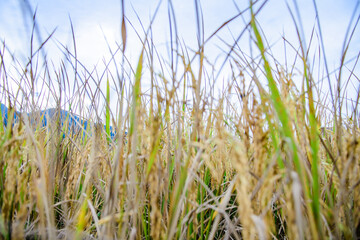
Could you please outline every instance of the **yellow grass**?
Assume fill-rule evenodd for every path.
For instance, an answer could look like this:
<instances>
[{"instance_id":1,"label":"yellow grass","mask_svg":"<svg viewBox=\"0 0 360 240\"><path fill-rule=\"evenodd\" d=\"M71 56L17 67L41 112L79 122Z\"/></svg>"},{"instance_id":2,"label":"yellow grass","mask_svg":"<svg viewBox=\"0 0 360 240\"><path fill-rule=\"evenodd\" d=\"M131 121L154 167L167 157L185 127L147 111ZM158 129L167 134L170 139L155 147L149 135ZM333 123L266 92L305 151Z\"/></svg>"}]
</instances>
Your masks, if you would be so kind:
<instances>
[{"instance_id":1,"label":"yellow grass","mask_svg":"<svg viewBox=\"0 0 360 240\"><path fill-rule=\"evenodd\" d=\"M180 239L330 239L354 239L360 235L360 133L358 118L358 103L351 115L337 114L341 109L326 110L327 104L322 96L312 93L318 91L309 71L310 66L302 55L304 71L299 71L304 86L299 90L292 75L284 69L278 71L268 61L269 55L256 21L256 11L248 23L262 58L255 70L250 65L242 67L239 51L233 48L234 56L227 60L232 69L231 76L218 96L214 85L204 88L204 82L215 82L206 73L204 39L193 57L200 62L193 62L186 47L178 43L179 73L169 76L153 68L155 51L149 44L150 35L143 36L143 46L135 72L130 74L132 83L129 90L123 85L125 73L120 74L118 96L110 96L109 78L105 90L96 84L98 95L94 94L91 99L100 115L105 117L107 126L111 123L117 132L114 139L109 138L110 129L94 126L89 134L68 132L55 121L45 127L33 127L26 117L14 124L0 127L0 239ZM143 75L146 70L152 80L150 92L142 88ZM110 110L110 98L119 100L119 111ZM17 108L21 109L20 99L12 98L8 90L8 97ZM126 42L126 26L123 21L122 29L123 49ZM34 78L33 73L20 71L30 80ZM95 103L97 98L102 98L106 108ZM90 87L79 83L79 91ZM264 78L268 86L261 85ZM1 72L0 78L5 78L5 73ZM172 64L167 64L171 73Z\"/></svg>"}]
</instances>

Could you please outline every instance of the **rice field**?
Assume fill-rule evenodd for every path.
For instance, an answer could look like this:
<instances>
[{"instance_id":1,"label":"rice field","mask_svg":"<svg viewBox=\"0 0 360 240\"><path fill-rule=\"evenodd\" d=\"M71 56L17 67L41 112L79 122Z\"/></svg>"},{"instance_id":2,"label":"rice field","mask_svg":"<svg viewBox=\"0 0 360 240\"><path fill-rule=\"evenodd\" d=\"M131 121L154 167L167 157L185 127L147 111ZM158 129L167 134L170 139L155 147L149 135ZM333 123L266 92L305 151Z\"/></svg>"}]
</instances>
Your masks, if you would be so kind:
<instances>
[{"instance_id":1,"label":"rice field","mask_svg":"<svg viewBox=\"0 0 360 240\"><path fill-rule=\"evenodd\" d=\"M136 65L128 71L118 64L114 73L104 70L109 77L104 80L95 72L84 67L73 52L63 51L74 63L71 68L60 65L52 73L51 62L42 54L41 47L52 39L50 35L15 75L7 71L4 55L8 50L4 41L0 49L0 74L1 100L6 108L6 122L2 104L0 131L0 239L360 239L360 152L359 91L353 96L344 96L343 82L355 81L359 90L359 78L356 74L357 61L347 65L342 61L335 77L330 80L329 73L324 74L333 87L323 94L317 83L320 75L307 53L314 43L305 46L299 23L293 25L298 31L299 42L293 43L284 42L296 51L296 63L300 68L283 68L278 65L257 20L257 10L261 12L260 3L250 3L245 13L249 14L247 29L257 57L243 59L241 49L229 44L225 63L232 70L220 89L215 83L215 79L207 62L204 37L199 38L199 48L193 51L180 42L173 46L176 51L172 59L166 59L159 71L154 68L161 60L151 42L151 26L144 26L144 35L139 35L143 43ZM76 112L78 127L70 130L72 117L53 114L44 125L43 111L49 96L57 100L54 112ZM123 65L127 63L125 53L129 23L122 17L122 43L116 51ZM36 81L44 81L42 99L35 94ZM81 101L85 96L90 98L93 107L91 114ZM18 82L18 91L12 91L7 83L10 78ZM349 79L342 79L341 71L351 71ZM351 40L344 42L343 60ZM116 85L117 96L111 95L111 84ZM63 104L71 98L70 90L80 96ZM117 101L117 109L112 109L110 101ZM27 112L39 118L32 118L19 112ZM144 88L144 81L149 81L149 88ZM351 99L352 106L348 107L346 99ZM198 21L199 34L203 28ZM201 10L195 9L199 18ZM356 24L349 32L355 32ZM85 121L91 128L84 126Z\"/></svg>"}]
</instances>

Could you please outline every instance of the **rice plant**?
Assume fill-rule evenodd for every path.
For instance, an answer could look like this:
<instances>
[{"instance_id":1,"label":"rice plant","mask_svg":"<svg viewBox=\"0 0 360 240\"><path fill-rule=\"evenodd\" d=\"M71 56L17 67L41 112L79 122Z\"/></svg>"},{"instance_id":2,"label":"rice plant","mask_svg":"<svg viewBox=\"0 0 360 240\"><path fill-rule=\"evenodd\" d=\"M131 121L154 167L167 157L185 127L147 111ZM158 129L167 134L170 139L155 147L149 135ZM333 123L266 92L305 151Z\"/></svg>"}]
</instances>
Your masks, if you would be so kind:
<instances>
[{"instance_id":1,"label":"rice plant","mask_svg":"<svg viewBox=\"0 0 360 240\"><path fill-rule=\"evenodd\" d=\"M198 35L198 50L191 49L182 42L173 27L169 59L160 55L152 41L152 24L136 30L142 43L136 66L132 66L125 53L128 31L131 25L125 18L124 1L122 1L121 45L112 54L103 72L88 68L77 58L76 47L72 51L63 44L58 45L69 63L53 66L42 50L53 37L53 32L37 48L31 44L31 55L25 66L13 59L16 71L9 71L5 56L9 50L4 41L0 50L1 109L0 120L0 239L342 239L360 239L360 186L359 91L351 99L353 106L348 108L343 88L343 81L359 81L356 72L357 60L350 65L344 62L359 16L354 16L343 44L344 49L337 77L332 79L326 72L331 87L325 95L319 88L317 77L321 76L309 55L313 46L324 41L319 33L318 41L306 39L296 9L289 8L299 40L293 44L284 38L284 46L295 51L295 59L290 68L279 66L256 17L267 1L251 1L245 10L219 27L207 40L204 36L199 2L195 1ZM220 88L217 79L223 68L211 74L213 63L209 63L205 46L222 29L240 16L248 22L243 31L248 33L255 54L247 56L236 43L224 42L227 47L224 64L231 70ZM168 3L169 22L176 25L172 5ZM349 79L341 79L341 71L351 71ZM9 87L8 79L15 79L18 88ZM322 33L318 18L313 31ZM50 97L57 105L50 108L48 104ZM39 82L41 87L39 95L34 94ZM77 41L71 24L74 47ZM117 101L116 110L112 108L111 101ZM85 101L90 102L91 107L87 109ZM109 64L117 66L112 71ZM145 89L144 81L150 82Z\"/></svg>"}]
</instances>

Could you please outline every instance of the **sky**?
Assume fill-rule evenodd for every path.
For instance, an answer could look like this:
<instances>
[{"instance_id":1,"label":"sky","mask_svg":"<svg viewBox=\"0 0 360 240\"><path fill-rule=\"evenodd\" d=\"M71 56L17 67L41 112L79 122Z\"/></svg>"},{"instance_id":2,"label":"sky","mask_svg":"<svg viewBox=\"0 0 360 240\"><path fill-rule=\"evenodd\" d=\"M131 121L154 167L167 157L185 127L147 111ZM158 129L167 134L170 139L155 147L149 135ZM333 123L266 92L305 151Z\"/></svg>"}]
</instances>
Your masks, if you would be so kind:
<instances>
[{"instance_id":1,"label":"sky","mask_svg":"<svg viewBox=\"0 0 360 240\"><path fill-rule=\"evenodd\" d=\"M121 22L121 0L109 0L105 1L95 0L82 1L78 0L18 0L0 0L0 41L6 44L7 50L17 58L19 62L26 62L30 52L30 42L32 23L26 3L36 12L36 20L40 35L40 39L45 40L55 28L56 32L46 46L47 57L56 65L65 58L62 53L63 49L60 44L72 48L72 38L70 20L73 24L77 48L78 59L89 69L104 66L103 61L110 58L109 47L114 51L122 43L120 30ZM137 34L144 39L143 28L147 29L158 4L160 6L153 24L153 41L160 54L165 58L169 59L170 30L169 26L168 7L169 1L141 0L125 0L125 10L127 33L127 44L125 54L132 66L136 66L141 50L141 42ZM345 34L358 0L316 0L328 65L330 71L335 70L339 65ZM269 0L257 16L258 23L272 48L274 56L283 64L291 58L291 51L287 49L289 56L285 58L283 36L298 48L298 40L287 3L294 13L294 0ZM239 0L200 0L204 25L205 40L226 21L248 7L249 1ZM243 16L236 19L220 30L216 36L205 45L205 56L219 69L229 50L228 44L232 45L250 19L247 11ZM173 0L178 35L182 42L190 49L197 50L197 27L194 1L188 0ZM307 43L308 45L312 30L316 24L314 6L312 0L297 1ZM356 28L348 52L349 68L353 67L355 57L359 54L360 46L360 30ZM239 42L238 47L249 53L249 37L245 35ZM359 80L352 82L353 94L357 93L359 86ZM314 45L314 54L320 45L318 40ZM358 9L355 13L354 21L360 16ZM255 9L265 1L260 0ZM355 70L357 77L359 77L359 70ZM318 30L315 39L319 36ZM36 39L34 45L38 44Z\"/></svg>"}]
</instances>

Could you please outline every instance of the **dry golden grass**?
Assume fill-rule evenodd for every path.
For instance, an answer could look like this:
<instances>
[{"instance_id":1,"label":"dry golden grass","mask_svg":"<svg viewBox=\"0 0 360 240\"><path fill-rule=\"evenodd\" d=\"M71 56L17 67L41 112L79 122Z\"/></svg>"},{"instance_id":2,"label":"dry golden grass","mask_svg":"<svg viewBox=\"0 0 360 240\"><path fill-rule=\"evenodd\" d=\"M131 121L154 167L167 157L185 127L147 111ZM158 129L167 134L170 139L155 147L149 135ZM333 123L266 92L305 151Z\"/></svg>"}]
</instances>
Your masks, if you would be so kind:
<instances>
[{"instance_id":1,"label":"dry golden grass","mask_svg":"<svg viewBox=\"0 0 360 240\"><path fill-rule=\"evenodd\" d=\"M240 52L234 49L234 56L228 60L232 67L233 78L225 85L220 97L215 97L214 85L206 90L200 81L215 81L204 73L206 53L202 47L195 54L200 64L193 64L184 45L178 47L186 52L177 52L182 63L183 73L167 78L163 71L158 74L152 69L154 50L146 40L135 73L131 75L132 83L129 92L121 84L119 96L120 112L105 112L105 117L117 130L116 138L110 139L106 129L96 124L88 134L67 132L55 122L45 127L32 126L26 118L13 125L0 126L0 233L1 239L186 239L352 239L360 236L360 131L358 119L358 103L350 116L339 115L340 109L326 110L326 104L319 96L311 93L319 91L309 73L302 72L302 89L298 89L290 73L270 68L260 34L253 14L250 28L257 40L254 44L263 54L259 65L254 69L249 65L242 67ZM152 80L150 91L146 92L141 89L142 74L147 66ZM109 100L98 86L92 102L101 96L109 106ZM122 39L126 42L126 27L124 23ZM260 84L260 78L266 81L268 88ZM309 70L310 66L304 61L304 69ZM25 73L25 79L33 79ZM89 87L84 85L79 90Z\"/></svg>"}]
</instances>

